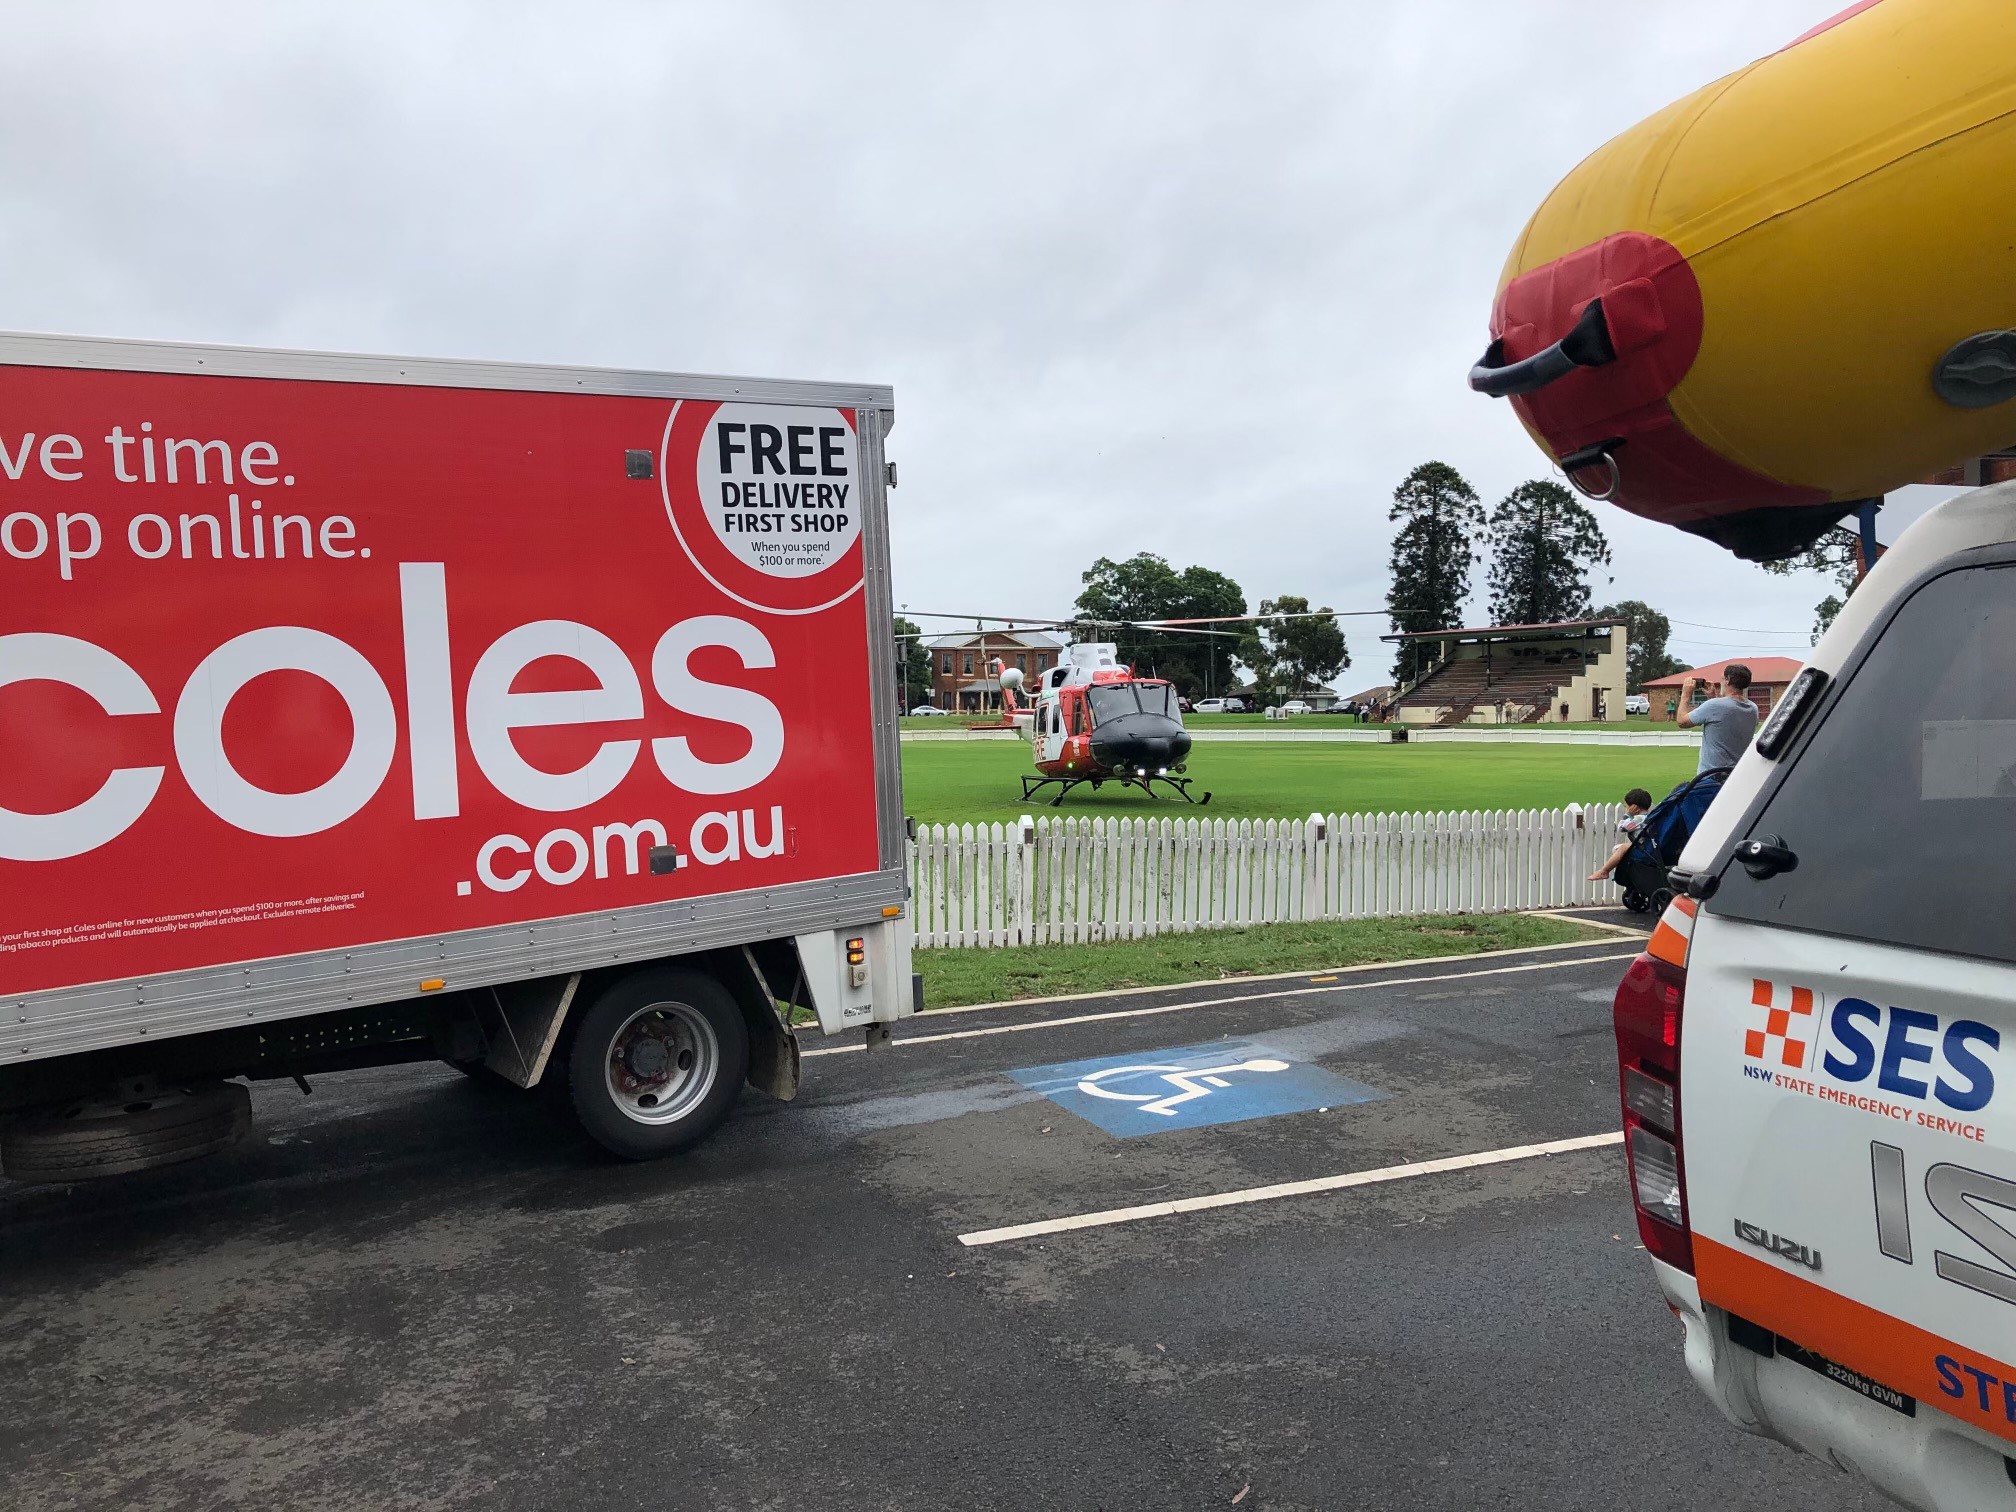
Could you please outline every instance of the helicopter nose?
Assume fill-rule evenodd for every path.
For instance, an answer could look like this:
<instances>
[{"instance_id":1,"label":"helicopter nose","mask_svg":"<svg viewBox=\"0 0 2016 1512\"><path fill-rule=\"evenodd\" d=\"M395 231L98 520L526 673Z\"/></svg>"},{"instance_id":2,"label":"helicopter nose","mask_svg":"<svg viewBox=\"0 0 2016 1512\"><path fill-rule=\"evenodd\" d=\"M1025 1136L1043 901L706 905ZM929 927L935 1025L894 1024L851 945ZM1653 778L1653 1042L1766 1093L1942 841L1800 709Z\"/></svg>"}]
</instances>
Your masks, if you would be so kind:
<instances>
[{"instance_id":1,"label":"helicopter nose","mask_svg":"<svg viewBox=\"0 0 2016 1512\"><path fill-rule=\"evenodd\" d=\"M1191 747L1191 735L1174 721L1143 716L1125 721L1124 727L1111 730L1104 738L1095 737L1093 745L1094 758L1115 769L1157 771L1165 769L1183 760Z\"/></svg>"}]
</instances>

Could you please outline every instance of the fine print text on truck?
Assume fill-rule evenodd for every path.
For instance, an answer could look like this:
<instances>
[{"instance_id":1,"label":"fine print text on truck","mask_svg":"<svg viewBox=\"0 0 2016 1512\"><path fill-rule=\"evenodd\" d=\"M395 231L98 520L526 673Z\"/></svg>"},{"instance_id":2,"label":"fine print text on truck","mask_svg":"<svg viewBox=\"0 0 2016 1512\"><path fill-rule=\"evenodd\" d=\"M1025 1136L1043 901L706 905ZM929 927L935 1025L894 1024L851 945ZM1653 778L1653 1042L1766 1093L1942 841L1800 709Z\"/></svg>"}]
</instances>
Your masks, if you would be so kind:
<instances>
[{"instance_id":1,"label":"fine print text on truck","mask_svg":"<svg viewBox=\"0 0 2016 1512\"><path fill-rule=\"evenodd\" d=\"M695 453L695 482L704 511L722 545L737 559L769 577L798 578L816 575L835 565L859 537L860 522L854 482L856 464L854 431L839 411L813 412L782 406L726 405L715 415Z\"/></svg>"},{"instance_id":2,"label":"fine print text on truck","mask_svg":"<svg viewBox=\"0 0 2016 1512\"><path fill-rule=\"evenodd\" d=\"M251 489L293 489L296 476L283 470L278 447L270 441L156 436L152 421L141 421L132 429L115 423L94 449L70 433L0 432L0 480L17 483L32 475L55 485L95 482L133 487L138 494L154 489L216 486L232 489L221 502L201 509L143 509L110 530L92 510L8 510L0 516L0 549L16 561L49 561L63 580L72 581L81 565L122 547L139 561L167 560L370 559L370 546L357 544L356 523L347 515L272 511Z\"/></svg>"}]
</instances>

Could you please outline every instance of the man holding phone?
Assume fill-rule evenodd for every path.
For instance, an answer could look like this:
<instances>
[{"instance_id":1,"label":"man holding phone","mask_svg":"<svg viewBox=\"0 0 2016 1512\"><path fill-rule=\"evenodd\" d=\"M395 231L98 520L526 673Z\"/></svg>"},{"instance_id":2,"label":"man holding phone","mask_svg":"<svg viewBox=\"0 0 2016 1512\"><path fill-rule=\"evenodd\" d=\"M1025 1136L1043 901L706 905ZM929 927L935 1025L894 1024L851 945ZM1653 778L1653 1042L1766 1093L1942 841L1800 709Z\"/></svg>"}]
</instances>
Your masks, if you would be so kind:
<instances>
[{"instance_id":1,"label":"man holding phone","mask_svg":"<svg viewBox=\"0 0 2016 1512\"><path fill-rule=\"evenodd\" d=\"M1759 708L1747 698L1753 674L1745 664L1731 662L1724 668L1722 684L1716 695L1696 705L1695 698L1708 690L1703 678L1692 678L1683 690L1677 716L1677 725L1702 729L1702 741L1697 771L1732 767L1748 747L1759 723Z\"/></svg>"}]
</instances>

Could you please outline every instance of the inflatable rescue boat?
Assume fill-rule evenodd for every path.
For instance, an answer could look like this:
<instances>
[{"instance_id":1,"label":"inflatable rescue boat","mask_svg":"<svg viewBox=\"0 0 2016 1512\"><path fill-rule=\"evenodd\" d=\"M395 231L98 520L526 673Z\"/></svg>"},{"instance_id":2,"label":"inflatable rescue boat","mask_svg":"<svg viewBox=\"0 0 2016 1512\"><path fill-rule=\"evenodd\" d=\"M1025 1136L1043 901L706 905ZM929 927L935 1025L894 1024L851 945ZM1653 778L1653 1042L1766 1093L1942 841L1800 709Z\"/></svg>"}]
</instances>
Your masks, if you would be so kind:
<instances>
[{"instance_id":1,"label":"inflatable rescue boat","mask_svg":"<svg viewBox=\"0 0 2016 1512\"><path fill-rule=\"evenodd\" d=\"M1473 389L1508 398L1523 424L1581 491L1763 560L1797 553L1858 505L1960 460L2016 443L2016 6L2011 0L1863 0L1773 54L1684 98L1615 138L1572 171L1540 205L1510 254L1491 314L1489 348L1469 376Z\"/></svg>"}]
</instances>

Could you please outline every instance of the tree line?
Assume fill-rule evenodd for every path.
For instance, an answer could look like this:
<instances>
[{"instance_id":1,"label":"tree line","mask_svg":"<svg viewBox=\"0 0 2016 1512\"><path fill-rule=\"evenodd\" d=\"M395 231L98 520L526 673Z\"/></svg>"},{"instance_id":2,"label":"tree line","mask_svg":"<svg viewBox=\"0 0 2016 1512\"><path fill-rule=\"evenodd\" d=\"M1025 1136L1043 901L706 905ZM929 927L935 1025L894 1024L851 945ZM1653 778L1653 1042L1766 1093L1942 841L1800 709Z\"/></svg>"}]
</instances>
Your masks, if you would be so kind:
<instances>
[{"instance_id":1,"label":"tree line","mask_svg":"<svg viewBox=\"0 0 2016 1512\"><path fill-rule=\"evenodd\" d=\"M1395 525L1386 605L1392 631L1410 633L1460 628L1477 567L1488 563L1489 616L1493 624L1536 624L1582 619L1621 619L1628 629L1627 689L1684 668L1667 651L1671 622L1643 601L1627 599L1595 605L1590 576L1612 556L1596 516L1567 487L1547 479L1522 482L1487 512L1469 481L1447 464L1432 460L1414 468L1395 490L1387 517ZM1308 597L1284 593L1258 601L1256 623L1201 625L1179 630L1145 627L1143 622L1235 620L1250 614L1245 590L1229 575L1197 564L1178 569L1158 554L1142 552L1121 561L1101 556L1082 575L1072 623L1059 629L1073 640L1112 641L1122 662L1171 681L1188 698L1223 696L1250 681L1261 703L1279 702L1327 684L1352 663L1346 636L1329 604L1312 609ZM898 679L913 690L931 687L930 657L919 627L902 618L896 622ZM1441 656L1443 644L1430 637L1399 642L1392 674L1395 683L1412 683Z\"/></svg>"},{"instance_id":2,"label":"tree line","mask_svg":"<svg viewBox=\"0 0 2016 1512\"><path fill-rule=\"evenodd\" d=\"M1612 557L1597 517L1565 486L1547 479L1517 485L1487 514L1473 486L1455 469L1436 460L1417 466L1395 490L1388 517L1397 527L1391 550L1387 605L1393 631L1412 634L1461 627L1475 568L1488 559L1489 618L1494 625L1528 625L1587 619L1621 619L1627 623L1627 689L1683 668L1667 651L1671 622L1642 601L1624 599L1596 606L1589 576ZM1392 676L1398 684L1416 681L1442 654L1443 643L1431 638L1399 642Z\"/></svg>"}]
</instances>

